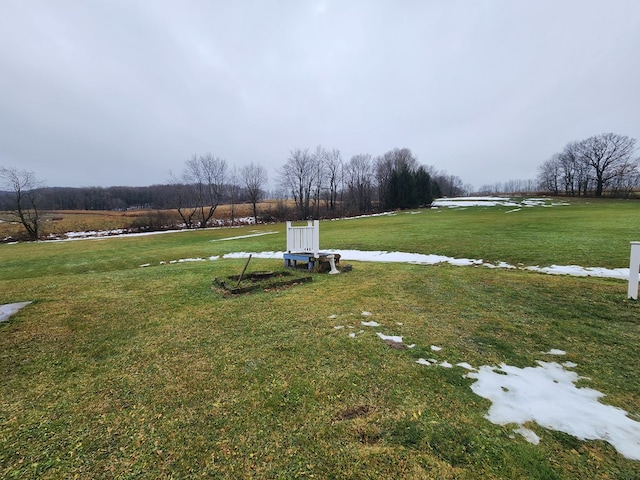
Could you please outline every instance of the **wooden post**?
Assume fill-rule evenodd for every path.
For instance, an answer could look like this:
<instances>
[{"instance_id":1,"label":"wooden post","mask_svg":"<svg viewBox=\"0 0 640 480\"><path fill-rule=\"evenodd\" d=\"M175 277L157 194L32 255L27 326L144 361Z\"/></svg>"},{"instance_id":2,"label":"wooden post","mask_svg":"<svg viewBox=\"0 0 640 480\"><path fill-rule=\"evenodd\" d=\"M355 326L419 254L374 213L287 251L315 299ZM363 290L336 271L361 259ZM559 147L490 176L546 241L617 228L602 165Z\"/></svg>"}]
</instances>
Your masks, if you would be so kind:
<instances>
[{"instance_id":1,"label":"wooden post","mask_svg":"<svg viewBox=\"0 0 640 480\"><path fill-rule=\"evenodd\" d=\"M236 288L239 287L240 284L243 278L249 263L252 257L252 254L250 254L239 278L237 283Z\"/></svg>"},{"instance_id":2,"label":"wooden post","mask_svg":"<svg viewBox=\"0 0 640 480\"><path fill-rule=\"evenodd\" d=\"M631 243L630 268L628 290L628 297L637 300L638 298L638 285L639 281L640 261L640 242L635 241Z\"/></svg>"}]
</instances>

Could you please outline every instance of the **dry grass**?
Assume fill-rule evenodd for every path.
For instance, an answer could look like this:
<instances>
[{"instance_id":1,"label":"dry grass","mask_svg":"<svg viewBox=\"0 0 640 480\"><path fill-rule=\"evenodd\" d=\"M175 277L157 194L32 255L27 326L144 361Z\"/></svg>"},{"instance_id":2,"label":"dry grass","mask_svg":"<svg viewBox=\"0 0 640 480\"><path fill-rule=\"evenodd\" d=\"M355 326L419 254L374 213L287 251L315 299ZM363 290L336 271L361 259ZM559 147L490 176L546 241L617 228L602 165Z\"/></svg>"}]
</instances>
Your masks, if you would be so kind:
<instances>
[{"instance_id":1,"label":"dry grass","mask_svg":"<svg viewBox=\"0 0 640 480\"><path fill-rule=\"evenodd\" d=\"M182 221L177 211L172 210L139 209L127 211L56 210L42 212L42 219L40 228L42 237L72 232L99 231L136 228L157 219L166 225L180 225ZM22 238L24 229L9 212L0 212L0 239L8 237L15 238ZM231 219L233 209L233 218L252 217L253 213L252 205L248 204L228 205L219 205L213 219ZM258 204L258 211L262 214L268 214L276 210L277 201L268 201ZM293 204L286 207L292 208Z\"/></svg>"}]
</instances>

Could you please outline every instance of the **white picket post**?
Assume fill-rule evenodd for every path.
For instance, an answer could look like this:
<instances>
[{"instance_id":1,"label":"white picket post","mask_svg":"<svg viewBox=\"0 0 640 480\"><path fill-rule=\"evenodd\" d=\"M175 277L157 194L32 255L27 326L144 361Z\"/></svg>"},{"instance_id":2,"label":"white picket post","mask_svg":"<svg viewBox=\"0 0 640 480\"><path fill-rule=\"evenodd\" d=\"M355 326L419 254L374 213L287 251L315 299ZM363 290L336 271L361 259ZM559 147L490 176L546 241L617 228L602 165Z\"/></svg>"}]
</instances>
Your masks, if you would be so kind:
<instances>
[{"instance_id":1,"label":"white picket post","mask_svg":"<svg viewBox=\"0 0 640 480\"><path fill-rule=\"evenodd\" d=\"M637 300L638 298L638 289L640 266L640 242L635 241L631 243L630 268L628 290L628 297Z\"/></svg>"}]
</instances>

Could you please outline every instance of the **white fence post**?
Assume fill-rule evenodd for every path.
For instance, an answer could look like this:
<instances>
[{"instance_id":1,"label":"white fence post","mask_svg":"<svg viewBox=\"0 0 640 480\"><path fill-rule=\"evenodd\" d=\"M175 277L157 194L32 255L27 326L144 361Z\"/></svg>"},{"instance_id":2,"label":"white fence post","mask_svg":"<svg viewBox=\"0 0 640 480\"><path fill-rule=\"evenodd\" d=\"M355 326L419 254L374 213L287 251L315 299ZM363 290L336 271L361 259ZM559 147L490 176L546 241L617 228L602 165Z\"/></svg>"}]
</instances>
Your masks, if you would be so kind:
<instances>
[{"instance_id":1,"label":"white fence post","mask_svg":"<svg viewBox=\"0 0 640 480\"><path fill-rule=\"evenodd\" d=\"M628 290L628 297L637 300L638 298L638 285L639 281L640 261L640 242L635 241L631 243L630 268Z\"/></svg>"}]
</instances>

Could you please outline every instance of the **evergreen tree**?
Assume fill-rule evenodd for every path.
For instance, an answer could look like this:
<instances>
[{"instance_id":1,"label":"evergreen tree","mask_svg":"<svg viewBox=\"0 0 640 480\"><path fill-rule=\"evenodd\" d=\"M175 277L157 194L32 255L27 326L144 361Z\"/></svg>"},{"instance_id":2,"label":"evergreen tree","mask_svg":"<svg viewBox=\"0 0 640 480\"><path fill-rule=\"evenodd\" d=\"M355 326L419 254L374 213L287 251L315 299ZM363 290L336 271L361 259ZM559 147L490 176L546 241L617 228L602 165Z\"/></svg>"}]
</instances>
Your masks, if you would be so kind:
<instances>
[{"instance_id":1,"label":"evergreen tree","mask_svg":"<svg viewBox=\"0 0 640 480\"><path fill-rule=\"evenodd\" d=\"M415 173L415 182L417 193L416 197L417 202L417 206L429 206L433 201L433 183L429 174L423 166L420 166Z\"/></svg>"}]
</instances>

